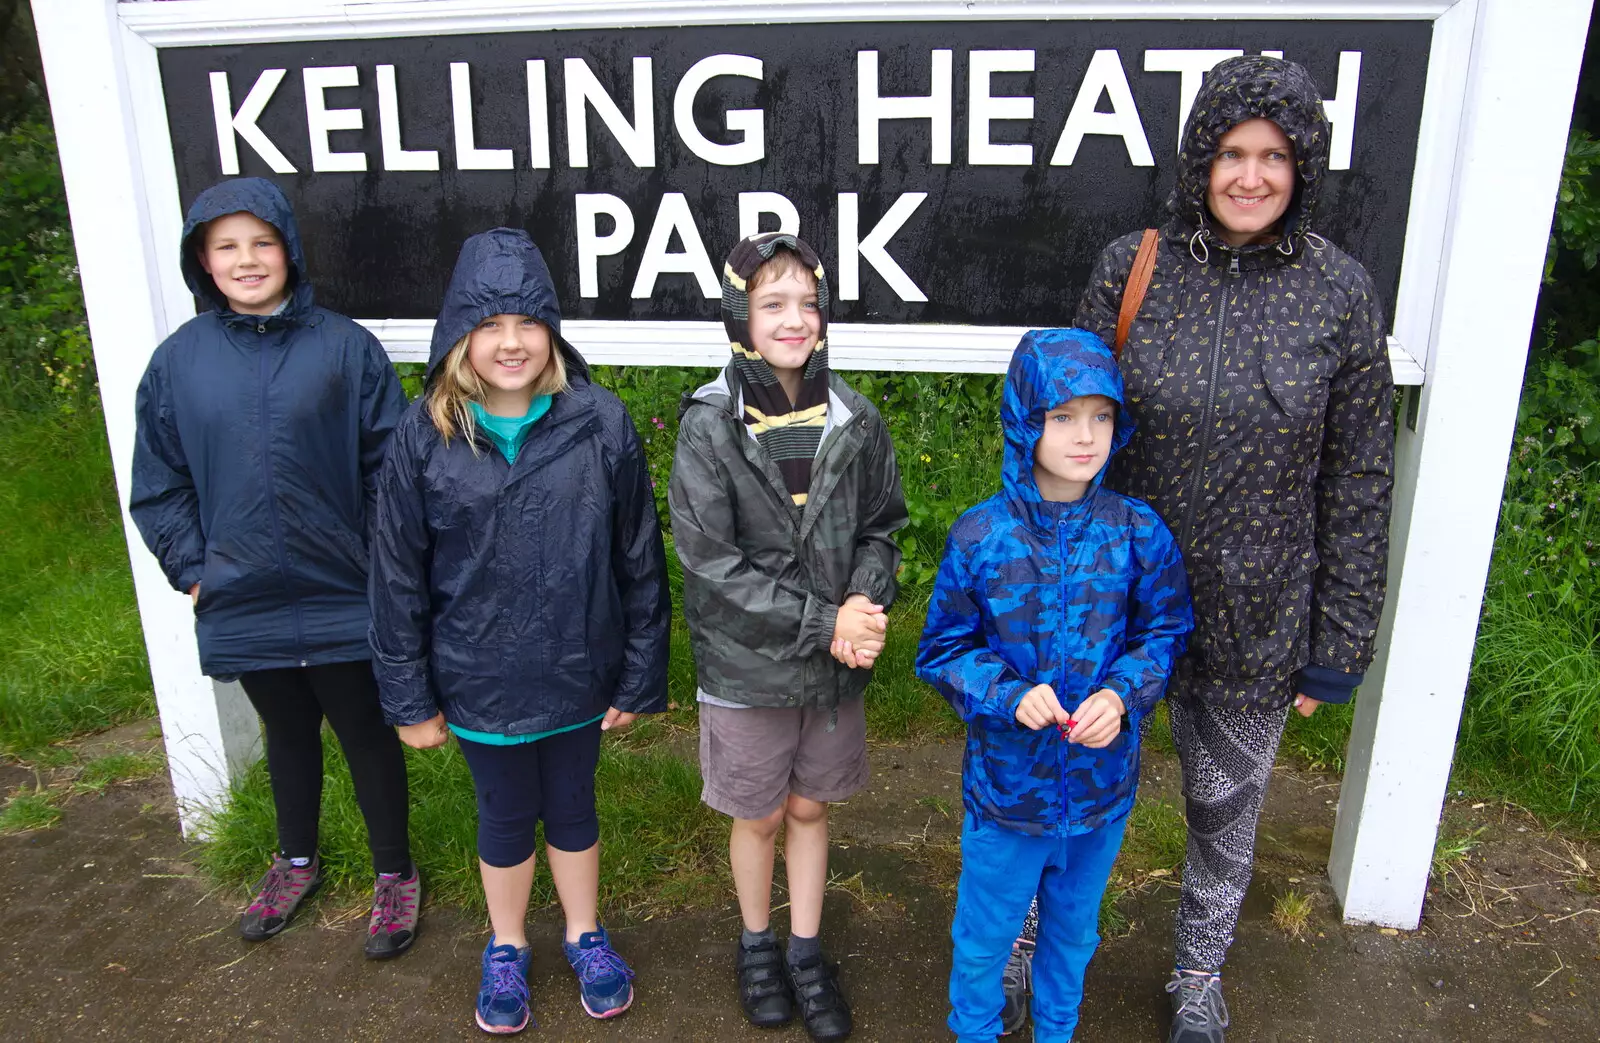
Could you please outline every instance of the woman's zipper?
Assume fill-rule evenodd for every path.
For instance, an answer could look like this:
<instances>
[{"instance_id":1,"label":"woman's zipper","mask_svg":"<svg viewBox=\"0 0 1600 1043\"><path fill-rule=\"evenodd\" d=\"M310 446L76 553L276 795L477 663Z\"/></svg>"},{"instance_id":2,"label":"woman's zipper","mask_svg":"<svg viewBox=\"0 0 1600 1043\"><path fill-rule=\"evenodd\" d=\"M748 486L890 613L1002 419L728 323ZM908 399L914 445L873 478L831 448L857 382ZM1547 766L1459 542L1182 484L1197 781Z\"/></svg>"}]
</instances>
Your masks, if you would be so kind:
<instances>
[{"instance_id":1,"label":"woman's zipper","mask_svg":"<svg viewBox=\"0 0 1600 1043\"><path fill-rule=\"evenodd\" d=\"M1215 335L1211 355L1210 378L1207 390L1206 405L1201 419L1202 439L1199 455L1194 466L1194 477L1179 539L1179 549L1186 554L1190 549L1190 540L1211 444L1212 420L1220 372L1225 325L1233 304L1235 280L1241 274L1238 253L1233 253L1230 259L1228 278L1215 324Z\"/></svg>"}]
</instances>

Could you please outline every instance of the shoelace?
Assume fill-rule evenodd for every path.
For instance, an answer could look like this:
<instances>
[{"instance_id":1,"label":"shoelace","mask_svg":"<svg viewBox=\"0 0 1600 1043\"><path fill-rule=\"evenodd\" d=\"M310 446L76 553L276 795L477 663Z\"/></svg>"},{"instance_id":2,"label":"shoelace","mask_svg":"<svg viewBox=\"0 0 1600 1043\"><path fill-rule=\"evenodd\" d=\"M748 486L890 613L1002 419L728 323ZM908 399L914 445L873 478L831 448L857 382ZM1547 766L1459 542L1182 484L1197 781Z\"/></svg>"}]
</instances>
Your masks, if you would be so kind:
<instances>
[{"instance_id":1,"label":"shoelace","mask_svg":"<svg viewBox=\"0 0 1600 1043\"><path fill-rule=\"evenodd\" d=\"M403 888L406 882L398 877L393 878L380 876L376 887L372 913L373 917L372 931L375 932L381 928L391 928L402 915L403 900Z\"/></svg>"},{"instance_id":2,"label":"shoelace","mask_svg":"<svg viewBox=\"0 0 1600 1043\"><path fill-rule=\"evenodd\" d=\"M271 915L276 915L283 897L283 891L291 882L290 872L281 869L275 864L269 870L252 907Z\"/></svg>"},{"instance_id":3,"label":"shoelace","mask_svg":"<svg viewBox=\"0 0 1600 1043\"><path fill-rule=\"evenodd\" d=\"M608 977L619 976L632 980L635 975L618 954L607 945L601 945L581 950L571 963L583 983L592 985Z\"/></svg>"},{"instance_id":4,"label":"shoelace","mask_svg":"<svg viewBox=\"0 0 1600 1043\"><path fill-rule=\"evenodd\" d=\"M1168 993L1183 991L1184 998L1175 1016L1189 1025L1200 1026L1215 1024L1223 1028L1228 1027L1229 1018L1215 978L1197 975L1183 975L1168 982L1165 988Z\"/></svg>"},{"instance_id":5,"label":"shoelace","mask_svg":"<svg viewBox=\"0 0 1600 1043\"><path fill-rule=\"evenodd\" d=\"M529 986L516 958L506 959L497 959L490 960L489 968L491 979L490 985L491 1001L496 997L510 995L526 1006L530 994Z\"/></svg>"}]
</instances>

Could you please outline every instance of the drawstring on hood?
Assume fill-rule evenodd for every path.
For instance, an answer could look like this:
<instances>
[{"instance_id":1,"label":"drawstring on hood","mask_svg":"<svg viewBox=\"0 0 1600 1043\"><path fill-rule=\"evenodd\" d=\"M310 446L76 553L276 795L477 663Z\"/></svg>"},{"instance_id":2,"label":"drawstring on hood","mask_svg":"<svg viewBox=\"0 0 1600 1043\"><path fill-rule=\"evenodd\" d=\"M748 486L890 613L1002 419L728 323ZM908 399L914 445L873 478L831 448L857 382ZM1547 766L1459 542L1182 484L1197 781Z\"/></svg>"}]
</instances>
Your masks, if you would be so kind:
<instances>
[{"instance_id":1,"label":"drawstring on hood","mask_svg":"<svg viewBox=\"0 0 1600 1043\"><path fill-rule=\"evenodd\" d=\"M540 251L525 231L501 227L471 236L463 243L433 330L426 376L431 382L448 353L484 319L498 314L527 315L549 328L554 347L562 353L570 380L589 377L588 364L560 334L561 313L553 281Z\"/></svg>"},{"instance_id":2,"label":"drawstring on hood","mask_svg":"<svg viewBox=\"0 0 1600 1043\"><path fill-rule=\"evenodd\" d=\"M1001 408L1005 445L1002 474L1003 488L1024 516L1043 524L1059 509L1044 502L1034 476L1036 446L1043 434L1045 414L1072 398L1100 394L1118 403L1112 442L1106 464L1093 480L1088 494L1078 503L1087 503L1100 487L1112 457L1129 443L1136 425L1124 404L1124 384L1118 364L1110 348L1095 334L1079 329L1047 329L1025 332L1015 350L1008 371Z\"/></svg>"},{"instance_id":3,"label":"drawstring on hood","mask_svg":"<svg viewBox=\"0 0 1600 1043\"><path fill-rule=\"evenodd\" d=\"M208 272L201 266L199 254L203 245L204 226L209 222L234 213L248 213L273 226L283 238L288 260L287 295L284 306L272 316L249 316L251 324L279 318L290 321L305 321L313 309L312 286L307 276L304 251L291 205L280 187L262 177L227 179L207 189L194 200L187 213L181 239L181 269L187 284L193 294L227 321L238 317Z\"/></svg>"},{"instance_id":4,"label":"drawstring on hood","mask_svg":"<svg viewBox=\"0 0 1600 1043\"><path fill-rule=\"evenodd\" d=\"M1201 263L1210 263L1215 246L1221 263L1228 255L1266 254L1268 246L1291 257L1307 239L1328 168L1330 130L1322 108L1321 93L1307 71L1297 63L1264 56L1248 55L1226 59L1211 70L1196 98L1184 130L1175 184L1168 202L1169 237ZM1221 138L1240 123L1259 118L1274 121L1293 145L1297 174L1295 195L1282 219L1281 234L1275 243L1232 248L1214 232L1216 222L1207 205L1212 163Z\"/></svg>"}]
</instances>

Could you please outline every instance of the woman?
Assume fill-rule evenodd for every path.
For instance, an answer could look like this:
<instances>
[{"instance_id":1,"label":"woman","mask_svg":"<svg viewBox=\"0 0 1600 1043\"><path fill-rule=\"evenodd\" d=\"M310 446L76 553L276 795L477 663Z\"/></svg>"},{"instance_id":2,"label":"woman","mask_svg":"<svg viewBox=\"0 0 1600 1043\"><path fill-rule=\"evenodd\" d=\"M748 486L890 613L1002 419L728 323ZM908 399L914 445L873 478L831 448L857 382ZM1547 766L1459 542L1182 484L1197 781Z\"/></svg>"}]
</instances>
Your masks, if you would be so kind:
<instances>
[{"instance_id":1,"label":"woman","mask_svg":"<svg viewBox=\"0 0 1600 1043\"><path fill-rule=\"evenodd\" d=\"M1358 262L1313 232L1313 217L1327 171L1329 131L1315 83L1300 65L1248 55L1220 63L1209 76L1188 119L1151 283L1131 327L1121 361L1138 435L1115 460L1108 485L1152 504L1177 536L1188 568L1197 626L1167 694L1172 731L1182 766L1189 838L1177 924L1170 1043L1221 1043L1228 1020L1219 976L1252 871L1256 826L1289 707L1308 717L1323 702L1348 702L1371 660L1385 586L1393 443L1391 374L1387 363L1384 314L1371 279ZM1125 285L1141 236L1136 231L1103 251L1074 322L1112 341Z\"/></svg>"}]
</instances>

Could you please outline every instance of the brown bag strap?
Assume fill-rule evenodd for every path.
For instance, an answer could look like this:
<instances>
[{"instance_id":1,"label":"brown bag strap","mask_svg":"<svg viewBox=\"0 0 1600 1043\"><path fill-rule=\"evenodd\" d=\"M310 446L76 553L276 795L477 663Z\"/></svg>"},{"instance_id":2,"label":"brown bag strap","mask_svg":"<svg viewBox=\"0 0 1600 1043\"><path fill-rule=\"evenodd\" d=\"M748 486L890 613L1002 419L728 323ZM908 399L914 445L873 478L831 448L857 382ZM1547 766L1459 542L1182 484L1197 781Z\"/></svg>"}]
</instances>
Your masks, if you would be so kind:
<instances>
[{"instance_id":1,"label":"brown bag strap","mask_svg":"<svg viewBox=\"0 0 1600 1043\"><path fill-rule=\"evenodd\" d=\"M1133 321L1144 299L1154 270L1158 240L1158 231L1149 227L1144 232L1124 289L1115 333L1114 354L1119 361Z\"/></svg>"}]
</instances>

